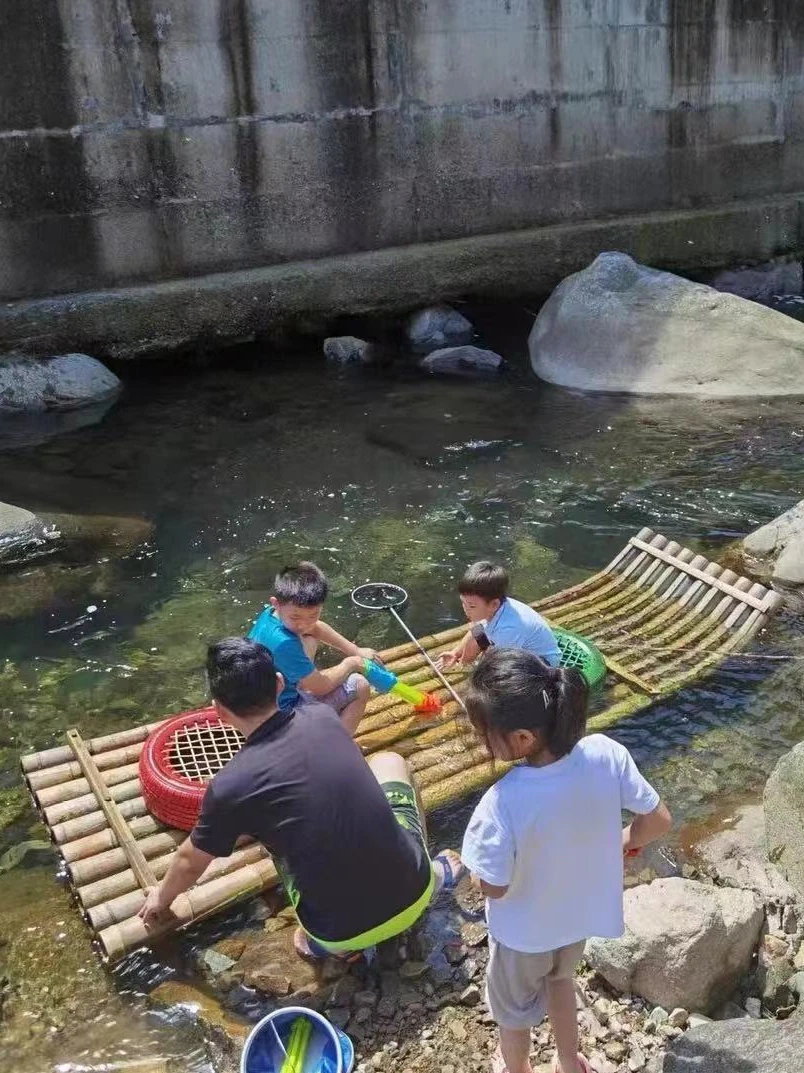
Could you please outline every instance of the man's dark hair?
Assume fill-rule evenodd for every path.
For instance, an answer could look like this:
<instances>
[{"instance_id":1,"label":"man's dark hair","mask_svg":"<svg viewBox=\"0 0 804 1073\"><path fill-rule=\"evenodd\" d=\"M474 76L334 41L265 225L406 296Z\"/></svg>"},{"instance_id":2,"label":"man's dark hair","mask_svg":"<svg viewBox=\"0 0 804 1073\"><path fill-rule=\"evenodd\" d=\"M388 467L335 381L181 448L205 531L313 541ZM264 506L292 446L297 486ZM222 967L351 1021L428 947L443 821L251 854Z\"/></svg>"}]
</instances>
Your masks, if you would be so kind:
<instances>
[{"instance_id":1,"label":"man's dark hair","mask_svg":"<svg viewBox=\"0 0 804 1073\"><path fill-rule=\"evenodd\" d=\"M283 568L276 576L274 586L274 596L279 602L292 604L301 607L314 607L322 605L325 601L328 591L327 579L323 572L312 562L302 561L296 565Z\"/></svg>"},{"instance_id":2,"label":"man's dark hair","mask_svg":"<svg viewBox=\"0 0 804 1073\"><path fill-rule=\"evenodd\" d=\"M212 697L236 715L245 718L262 714L276 706L277 687L276 672L270 652L262 644L242 638L232 637L223 639L209 646L207 654L206 666L209 688Z\"/></svg>"},{"instance_id":3,"label":"man's dark hair","mask_svg":"<svg viewBox=\"0 0 804 1073\"><path fill-rule=\"evenodd\" d=\"M475 595L487 601L496 600L503 600L508 595L509 578L508 572L501 566L488 561L480 561L469 566L458 584L458 590L461 595Z\"/></svg>"}]
</instances>

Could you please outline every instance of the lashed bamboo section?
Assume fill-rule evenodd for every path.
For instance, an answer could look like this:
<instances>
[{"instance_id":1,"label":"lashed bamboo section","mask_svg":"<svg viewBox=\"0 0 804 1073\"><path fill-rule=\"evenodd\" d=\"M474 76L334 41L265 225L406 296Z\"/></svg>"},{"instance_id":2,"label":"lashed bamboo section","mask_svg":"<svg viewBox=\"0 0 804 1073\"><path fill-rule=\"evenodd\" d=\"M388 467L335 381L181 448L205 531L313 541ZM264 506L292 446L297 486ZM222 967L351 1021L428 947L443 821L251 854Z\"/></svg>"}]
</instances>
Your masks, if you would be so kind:
<instances>
[{"instance_id":1,"label":"lashed bamboo section","mask_svg":"<svg viewBox=\"0 0 804 1073\"><path fill-rule=\"evenodd\" d=\"M274 884L278 879L265 849L252 843L239 845L231 857L215 861L192 889L174 902L175 922L147 934L138 917L148 879L164 876L183 834L166 828L146 812L137 776L137 761L147 735L158 723L84 741L76 735L66 745L24 757L21 765L34 800L65 863L79 905L106 959L112 961L176 928L207 916ZM605 656L610 673L589 729L600 730L689 683L747 643L783 600L778 594L724 569L661 535L644 528L605 569L579 584L534 604L552 624L583 634L595 642ZM366 754L391 747L407 758L428 811L486 785L500 774L457 716L457 708L413 644L404 644L383 653L387 665L411 684L438 693L444 706L439 720L424 721L391 694L373 698L356 739ZM420 640L432 657L454 644L465 632L465 625ZM449 675L454 686L465 676L462 670Z\"/></svg>"}]
</instances>

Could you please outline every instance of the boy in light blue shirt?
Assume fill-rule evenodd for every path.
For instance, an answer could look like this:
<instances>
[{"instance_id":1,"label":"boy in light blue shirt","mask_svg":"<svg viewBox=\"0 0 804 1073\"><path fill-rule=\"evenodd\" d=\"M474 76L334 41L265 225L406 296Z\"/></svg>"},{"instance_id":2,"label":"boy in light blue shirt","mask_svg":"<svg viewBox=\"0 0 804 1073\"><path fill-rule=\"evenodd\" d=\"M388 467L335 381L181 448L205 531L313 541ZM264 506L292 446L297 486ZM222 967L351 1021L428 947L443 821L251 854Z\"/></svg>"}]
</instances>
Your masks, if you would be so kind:
<instances>
[{"instance_id":1,"label":"boy in light blue shirt","mask_svg":"<svg viewBox=\"0 0 804 1073\"><path fill-rule=\"evenodd\" d=\"M552 666L559 666L560 654L555 636L546 621L528 605L509 596L509 575L502 566L484 560L473 564L467 569L458 586L462 607L472 627L456 648L439 656L439 668L444 671L458 664L471 664L484 648L493 645L499 647L523 649L539 657Z\"/></svg>"},{"instance_id":2,"label":"boy in light blue shirt","mask_svg":"<svg viewBox=\"0 0 804 1073\"><path fill-rule=\"evenodd\" d=\"M365 709L370 693L369 683L361 673L364 659L378 659L376 651L355 645L321 620L321 613L328 589L326 577L314 563L301 562L294 566L284 568L275 578L274 593L267 607L259 614L248 633L248 639L259 642L270 652L276 669L285 681L278 699L279 710L292 709L310 699L326 704L337 712L346 728L354 735ZM316 668L314 659L319 642L328 645L343 653L346 657L331 668Z\"/></svg>"}]
</instances>

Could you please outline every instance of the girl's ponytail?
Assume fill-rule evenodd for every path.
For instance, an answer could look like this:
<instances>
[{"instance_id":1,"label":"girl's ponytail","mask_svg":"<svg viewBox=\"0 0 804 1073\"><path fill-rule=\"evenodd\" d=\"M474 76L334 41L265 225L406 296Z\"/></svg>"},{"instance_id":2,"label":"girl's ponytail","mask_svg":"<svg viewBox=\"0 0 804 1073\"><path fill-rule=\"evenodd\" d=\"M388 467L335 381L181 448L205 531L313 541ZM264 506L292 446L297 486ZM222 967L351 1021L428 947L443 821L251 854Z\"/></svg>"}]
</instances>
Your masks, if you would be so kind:
<instances>
[{"instance_id":1,"label":"girl's ponytail","mask_svg":"<svg viewBox=\"0 0 804 1073\"><path fill-rule=\"evenodd\" d=\"M545 691L550 701L546 713L547 717L545 728L541 733L546 746L554 756L560 757L569 753L586 732L588 688L585 679L577 670L564 668L549 668L550 684Z\"/></svg>"}]
</instances>

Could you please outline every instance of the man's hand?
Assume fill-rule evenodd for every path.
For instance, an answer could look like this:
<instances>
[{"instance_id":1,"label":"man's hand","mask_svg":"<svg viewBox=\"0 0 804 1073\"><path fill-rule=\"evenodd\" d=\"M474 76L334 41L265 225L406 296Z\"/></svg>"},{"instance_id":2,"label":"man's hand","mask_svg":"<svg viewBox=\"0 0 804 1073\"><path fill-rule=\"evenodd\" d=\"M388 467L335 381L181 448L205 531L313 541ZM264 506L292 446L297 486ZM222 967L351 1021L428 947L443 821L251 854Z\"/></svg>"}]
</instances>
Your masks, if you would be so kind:
<instances>
[{"instance_id":1,"label":"man's hand","mask_svg":"<svg viewBox=\"0 0 804 1073\"><path fill-rule=\"evenodd\" d=\"M168 924L176 919L169 906L163 906L160 887L147 888L145 901L138 914L147 929Z\"/></svg>"},{"instance_id":2,"label":"man's hand","mask_svg":"<svg viewBox=\"0 0 804 1073\"><path fill-rule=\"evenodd\" d=\"M383 665L383 661L377 651L372 648L366 647L358 647L356 655L361 659L366 659L374 662Z\"/></svg>"},{"instance_id":3,"label":"man's hand","mask_svg":"<svg viewBox=\"0 0 804 1073\"><path fill-rule=\"evenodd\" d=\"M436 668L441 671L447 670L452 668L461 660L461 649L443 652L439 655L435 661Z\"/></svg>"}]
</instances>

